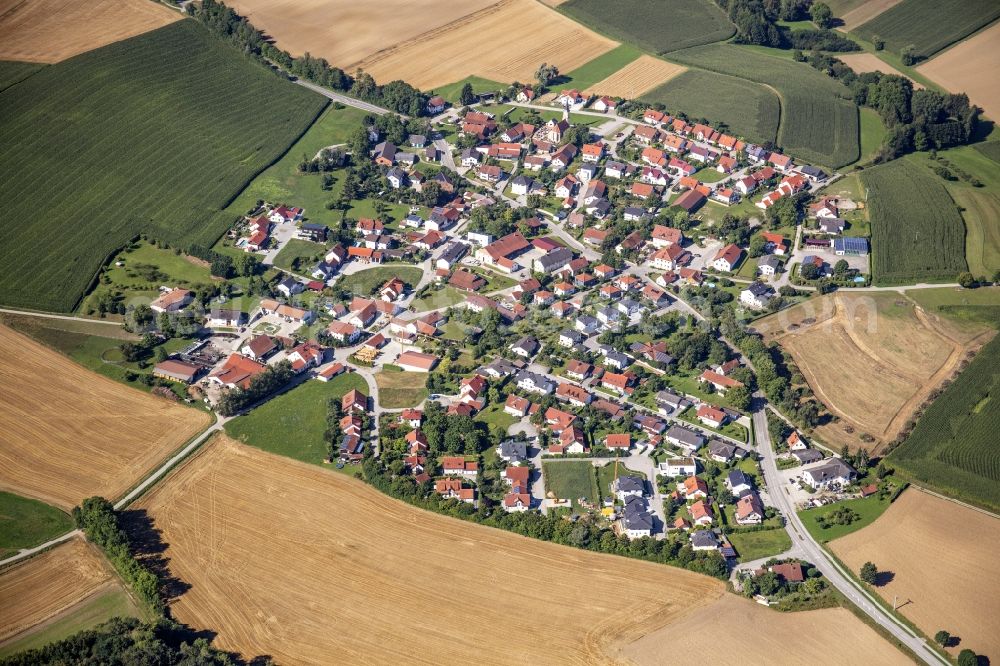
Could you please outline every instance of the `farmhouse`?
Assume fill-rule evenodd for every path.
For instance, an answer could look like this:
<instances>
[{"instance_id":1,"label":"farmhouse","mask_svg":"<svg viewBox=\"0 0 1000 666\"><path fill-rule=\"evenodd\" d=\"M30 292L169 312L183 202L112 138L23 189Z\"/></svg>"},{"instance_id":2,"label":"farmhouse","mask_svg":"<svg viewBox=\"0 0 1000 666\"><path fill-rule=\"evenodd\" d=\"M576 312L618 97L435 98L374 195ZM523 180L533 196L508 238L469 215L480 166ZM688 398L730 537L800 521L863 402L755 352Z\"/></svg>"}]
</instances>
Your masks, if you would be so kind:
<instances>
[{"instance_id":1,"label":"farmhouse","mask_svg":"<svg viewBox=\"0 0 1000 666\"><path fill-rule=\"evenodd\" d=\"M227 388L248 388L252 378L266 371L266 366L240 354L232 354L222 365L211 372L208 379L212 382Z\"/></svg>"},{"instance_id":2,"label":"farmhouse","mask_svg":"<svg viewBox=\"0 0 1000 666\"><path fill-rule=\"evenodd\" d=\"M149 308L157 313L168 312L175 312L180 310L193 301L193 292L185 289L178 288L174 288L165 291L150 303Z\"/></svg>"}]
</instances>

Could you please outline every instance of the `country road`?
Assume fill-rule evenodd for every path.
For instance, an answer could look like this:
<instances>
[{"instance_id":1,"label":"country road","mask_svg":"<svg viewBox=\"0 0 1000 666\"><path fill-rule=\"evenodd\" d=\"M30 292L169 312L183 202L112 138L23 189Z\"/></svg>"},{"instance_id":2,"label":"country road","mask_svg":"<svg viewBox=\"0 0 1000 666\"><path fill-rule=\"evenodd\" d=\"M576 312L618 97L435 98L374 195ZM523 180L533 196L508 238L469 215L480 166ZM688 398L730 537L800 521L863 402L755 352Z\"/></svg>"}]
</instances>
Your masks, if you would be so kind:
<instances>
[{"instance_id":1,"label":"country road","mask_svg":"<svg viewBox=\"0 0 1000 666\"><path fill-rule=\"evenodd\" d=\"M294 80L293 82L310 90L324 96L333 101L378 115L383 115L391 112L389 110L333 91L318 85L306 81L299 78ZM408 117L403 114L398 114L403 120Z\"/></svg>"},{"instance_id":2,"label":"country road","mask_svg":"<svg viewBox=\"0 0 1000 666\"><path fill-rule=\"evenodd\" d=\"M71 315L67 315L37 311L11 309L7 308L0 308L0 313L7 314L23 315L42 318L94 323L94 324L111 326L118 329L122 327L121 322L116 322L97 319L92 319Z\"/></svg>"}]
</instances>

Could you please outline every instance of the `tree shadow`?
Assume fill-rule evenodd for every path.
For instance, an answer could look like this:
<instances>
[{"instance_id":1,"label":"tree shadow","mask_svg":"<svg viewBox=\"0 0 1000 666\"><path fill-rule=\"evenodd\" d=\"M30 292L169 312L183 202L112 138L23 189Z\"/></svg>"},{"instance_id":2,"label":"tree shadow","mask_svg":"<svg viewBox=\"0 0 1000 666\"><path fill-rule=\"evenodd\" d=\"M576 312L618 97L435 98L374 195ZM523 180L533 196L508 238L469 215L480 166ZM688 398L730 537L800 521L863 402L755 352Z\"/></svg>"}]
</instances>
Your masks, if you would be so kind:
<instances>
[{"instance_id":1,"label":"tree shadow","mask_svg":"<svg viewBox=\"0 0 1000 666\"><path fill-rule=\"evenodd\" d=\"M886 585L893 581L895 576L894 572L888 571L879 571L876 576L874 584L877 587L881 587Z\"/></svg>"},{"instance_id":2,"label":"tree shadow","mask_svg":"<svg viewBox=\"0 0 1000 666\"><path fill-rule=\"evenodd\" d=\"M155 527L152 519L144 509L130 509L120 513L121 527L127 532L137 558L154 573L158 576L163 585L162 592L167 605L190 589L191 585L178 578L169 569L169 559L165 554L168 544L162 540L162 531Z\"/></svg>"}]
</instances>

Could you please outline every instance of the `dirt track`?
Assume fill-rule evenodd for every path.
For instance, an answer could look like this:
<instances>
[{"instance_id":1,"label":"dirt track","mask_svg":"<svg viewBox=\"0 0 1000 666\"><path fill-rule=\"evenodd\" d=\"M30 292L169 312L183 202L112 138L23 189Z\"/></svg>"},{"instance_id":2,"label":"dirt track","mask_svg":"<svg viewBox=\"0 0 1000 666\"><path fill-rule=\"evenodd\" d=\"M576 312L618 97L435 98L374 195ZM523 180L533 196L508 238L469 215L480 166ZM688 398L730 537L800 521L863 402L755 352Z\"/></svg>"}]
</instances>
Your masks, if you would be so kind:
<instances>
[{"instance_id":1,"label":"dirt track","mask_svg":"<svg viewBox=\"0 0 1000 666\"><path fill-rule=\"evenodd\" d=\"M113 500L124 493L169 454L209 424L207 415L123 385L88 370L66 357L6 327L0 325L0 431L0 488L47 502L68 510L90 495L101 495Z\"/></svg>"},{"instance_id":2,"label":"dirt track","mask_svg":"<svg viewBox=\"0 0 1000 666\"><path fill-rule=\"evenodd\" d=\"M282 458L220 437L139 503L162 531L173 574L193 586L171 606L176 618L196 628L218 631L217 645L249 656L269 654L279 663L546 663L577 664L606 662L607 651L719 598L724 589L718 581L673 568L595 554L534 540L425 512L388 498L365 484L331 471Z\"/></svg>"}]
</instances>

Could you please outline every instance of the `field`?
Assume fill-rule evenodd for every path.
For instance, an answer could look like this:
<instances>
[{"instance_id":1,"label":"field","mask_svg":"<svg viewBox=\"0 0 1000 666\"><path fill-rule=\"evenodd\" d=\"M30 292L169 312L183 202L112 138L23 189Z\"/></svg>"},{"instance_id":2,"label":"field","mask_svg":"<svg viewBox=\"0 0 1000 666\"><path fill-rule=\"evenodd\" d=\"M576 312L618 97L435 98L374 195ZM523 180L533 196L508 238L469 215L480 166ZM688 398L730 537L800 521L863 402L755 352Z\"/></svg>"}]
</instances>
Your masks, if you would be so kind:
<instances>
[{"instance_id":1,"label":"field","mask_svg":"<svg viewBox=\"0 0 1000 666\"><path fill-rule=\"evenodd\" d=\"M621 44L571 71L560 72L560 80L558 84L559 89L572 88L585 90L630 64L643 55L642 51L629 44Z\"/></svg>"},{"instance_id":2,"label":"field","mask_svg":"<svg viewBox=\"0 0 1000 666\"><path fill-rule=\"evenodd\" d=\"M843 22L842 30L846 31L851 30L877 16L897 4L902 0L846 0L846 2L829 2L835 16L839 17Z\"/></svg>"},{"instance_id":3,"label":"field","mask_svg":"<svg viewBox=\"0 0 1000 666\"><path fill-rule=\"evenodd\" d=\"M0 575L0 654L11 648L22 649L29 646L22 644L32 636L24 632L53 630L55 621L78 631L95 625L114 615L134 615L137 611L125 597L124 603L107 605L107 597L121 600L124 593L121 584L97 549L81 538L75 538L50 550L4 570ZM94 613L94 606L106 612ZM52 641L63 636L51 636ZM17 645L12 644L11 639L16 639Z\"/></svg>"},{"instance_id":4,"label":"field","mask_svg":"<svg viewBox=\"0 0 1000 666\"><path fill-rule=\"evenodd\" d=\"M841 60L859 74L869 72L880 72L884 74L891 74L905 77L906 75L901 72L872 53L864 52L850 53L837 54L836 57ZM922 89L924 86L914 81L913 86L914 89Z\"/></svg>"},{"instance_id":5,"label":"field","mask_svg":"<svg viewBox=\"0 0 1000 666\"><path fill-rule=\"evenodd\" d=\"M226 433L235 439L258 448L312 464L320 464L328 454L328 447L324 440L324 433L327 427L327 402L332 399L339 399L353 388L366 394L370 391L364 379L356 373L347 373L327 382L310 380L252 410L249 414L229 421L225 427Z\"/></svg>"},{"instance_id":6,"label":"field","mask_svg":"<svg viewBox=\"0 0 1000 666\"><path fill-rule=\"evenodd\" d=\"M68 514L38 501L21 497L10 493L0 492L0 558L21 549L36 546L73 529L73 522Z\"/></svg>"},{"instance_id":7,"label":"field","mask_svg":"<svg viewBox=\"0 0 1000 666\"><path fill-rule=\"evenodd\" d=\"M688 49L671 54L670 59L679 63L745 79L769 86L779 95L781 103L781 120L777 143L788 153L802 160L829 167L836 168L857 161L859 154L858 109L850 98L849 90L838 82L804 64L769 55L759 50L749 49L730 44L717 44Z\"/></svg>"},{"instance_id":8,"label":"field","mask_svg":"<svg viewBox=\"0 0 1000 666\"><path fill-rule=\"evenodd\" d=\"M181 14L162 5L144 0L99 0L83 3L60 0L34 0L30 2L14 0L1 0L0 5L0 59L51 63L162 27L180 19Z\"/></svg>"},{"instance_id":9,"label":"field","mask_svg":"<svg viewBox=\"0 0 1000 666\"><path fill-rule=\"evenodd\" d=\"M673 568L571 549L421 511L392 499L354 479L222 440L213 442L139 503L162 531L172 575L193 586L171 604L172 616L195 629L218 631L215 646L249 656L268 654L276 663L438 663L457 660L476 663L579 663L605 661L608 651L724 595L720 582ZM525 618L545 618L545 622L524 622Z\"/></svg>"},{"instance_id":10,"label":"field","mask_svg":"<svg viewBox=\"0 0 1000 666\"><path fill-rule=\"evenodd\" d=\"M891 455L894 464L919 482L929 484L949 494L989 507L995 511L1000 509L1000 458L996 445L996 434L1000 424L1000 335L985 346L960 375L927 410L911 434Z\"/></svg>"},{"instance_id":11,"label":"field","mask_svg":"<svg viewBox=\"0 0 1000 666\"><path fill-rule=\"evenodd\" d=\"M848 664L855 666L871 664L904 666L913 663L844 607L796 612L776 612L732 594L727 594L714 603L707 605L683 618L645 636L622 650L621 656L641 666L651 666L664 663L664 655L669 653L670 663L809 664Z\"/></svg>"},{"instance_id":12,"label":"field","mask_svg":"<svg viewBox=\"0 0 1000 666\"><path fill-rule=\"evenodd\" d=\"M579 508L579 499L583 498L592 504L598 502L600 494L593 465L589 460L567 460L563 461L543 461L543 472L546 494L550 492L554 493L556 499L565 500L571 500L574 508Z\"/></svg>"},{"instance_id":13,"label":"field","mask_svg":"<svg viewBox=\"0 0 1000 666\"><path fill-rule=\"evenodd\" d=\"M815 540L821 543L825 543L838 539L855 532L872 523L878 518L890 507L889 499L882 500L877 496L848 500L838 502L833 506L819 507L800 511L799 516L807 530ZM824 529L817 520L838 508L849 508L861 517L848 525L829 524Z\"/></svg>"},{"instance_id":14,"label":"field","mask_svg":"<svg viewBox=\"0 0 1000 666\"><path fill-rule=\"evenodd\" d=\"M588 87L587 92L592 94L607 95L632 99L636 99L646 92L663 84L684 72L686 68L649 55L643 55L608 77Z\"/></svg>"},{"instance_id":15,"label":"field","mask_svg":"<svg viewBox=\"0 0 1000 666\"><path fill-rule=\"evenodd\" d=\"M426 387L427 375L423 373L402 371L401 372L383 371L374 375L379 390L378 397L379 405L384 408L391 409L415 407L427 397L428 391Z\"/></svg>"},{"instance_id":16,"label":"field","mask_svg":"<svg viewBox=\"0 0 1000 666\"><path fill-rule=\"evenodd\" d=\"M116 250L141 232L183 248L196 243L210 246L234 218L219 211L261 170L281 155L317 116L327 100L282 80L246 59L193 21L182 21L156 31L45 68L0 95L0 170L7 175L0 182L6 217L23 221L10 227L0 251L0 303L37 309L65 311L73 309L102 263Z\"/></svg>"},{"instance_id":17,"label":"field","mask_svg":"<svg viewBox=\"0 0 1000 666\"><path fill-rule=\"evenodd\" d=\"M963 209L962 214L966 228L966 258L970 271L976 276L989 279L996 271L1000 270L1000 197L993 193L971 188L955 188L950 191L957 204Z\"/></svg>"},{"instance_id":18,"label":"field","mask_svg":"<svg viewBox=\"0 0 1000 666\"><path fill-rule=\"evenodd\" d=\"M863 38L871 42L872 36L877 35L885 40L886 49L898 53L908 45L914 44L917 56L928 58L950 45L961 40L1000 17L1000 4L992 0L905 0L854 29Z\"/></svg>"},{"instance_id":19,"label":"field","mask_svg":"<svg viewBox=\"0 0 1000 666\"><path fill-rule=\"evenodd\" d=\"M896 500L879 520L862 530L831 543L832 550L855 572L865 561L872 561L879 569L892 574L891 580L875 589L890 604L895 596L902 607L898 611L930 637L943 628L962 640L949 651L955 654L965 647L995 659L1000 653L1000 634L996 630L996 619L1000 613L1000 596L994 593L1000 586L1000 572L995 565L996 552L1000 545L1000 522L997 518L917 490L909 490Z\"/></svg>"},{"instance_id":20,"label":"field","mask_svg":"<svg viewBox=\"0 0 1000 666\"><path fill-rule=\"evenodd\" d=\"M859 108L860 150L859 160L863 162L874 158L877 154L883 143L886 133L885 127L877 112L869 108ZM855 235L848 229L848 235Z\"/></svg>"},{"instance_id":21,"label":"field","mask_svg":"<svg viewBox=\"0 0 1000 666\"><path fill-rule=\"evenodd\" d=\"M597 34L556 11L533 0L502 0L487 9L409 41L387 48L359 63L360 67L380 81L400 79L422 89L448 84L471 75L499 82L532 81L538 66L543 63L554 64L562 71L571 71L617 46L617 42ZM488 48L484 48L484 36L504 34L503 40Z\"/></svg>"},{"instance_id":22,"label":"field","mask_svg":"<svg viewBox=\"0 0 1000 666\"><path fill-rule=\"evenodd\" d=\"M0 92L22 81L41 69L43 65L32 63L0 60Z\"/></svg>"},{"instance_id":23,"label":"field","mask_svg":"<svg viewBox=\"0 0 1000 666\"><path fill-rule=\"evenodd\" d=\"M655 53L663 53L724 40L732 36L736 30L723 11L708 0L670 0L667 4L653 0L619 0L611 7L601 0L570 0L559 5L559 10L588 26L619 41L635 44L645 50Z\"/></svg>"},{"instance_id":24,"label":"field","mask_svg":"<svg viewBox=\"0 0 1000 666\"><path fill-rule=\"evenodd\" d=\"M753 82L713 72L698 70L687 70L665 84L642 95L643 101L664 104L671 113L681 112L692 118L703 118L709 120L713 125L727 128L733 132L752 141L761 142L775 141L781 112L778 97L765 87Z\"/></svg>"},{"instance_id":25,"label":"field","mask_svg":"<svg viewBox=\"0 0 1000 666\"><path fill-rule=\"evenodd\" d=\"M829 411L840 418L840 422L821 425L816 433L836 448L845 445L877 450L881 443L893 440L928 395L943 381L951 377L968 351L982 342L989 333L982 323L964 330L915 306L911 301L898 294L850 294L840 293L808 301L754 323L767 342L776 341L791 354L809 385ZM862 437L869 434L875 441L865 443Z\"/></svg>"},{"instance_id":26,"label":"field","mask_svg":"<svg viewBox=\"0 0 1000 666\"><path fill-rule=\"evenodd\" d=\"M955 325L968 328L973 331L981 330L983 324L995 326L1000 322L1000 287L983 287L972 290L958 288L942 287L943 288L911 290L906 291L906 295L926 310L948 318Z\"/></svg>"},{"instance_id":27,"label":"field","mask_svg":"<svg viewBox=\"0 0 1000 666\"><path fill-rule=\"evenodd\" d=\"M947 50L928 62L918 66L917 71L952 92L968 94L971 101L984 109L985 115L991 118L1000 118L1000 87L996 84L994 73L1000 69L1000 23L996 23L981 32Z\"/></svg>"},{"instance_id":28,"label":"field","mask_svg":"<svg viewBox=\"0 0 1000 666\"><path fill-rule=\"evenodd\" d=\"M957 208L939 178L910 160L898 160L866 171L860 175L866 191L872 230L872 266L874 282L879 285L922 282L954 281L959 273L968 269L965 257L965 226Z\"/></svg>"},{"instance_id":29,"label":"field","mask_svg":"<svg viewBox=\"0 0 1000 666\"><path fill-rule=\"evenodd\" d=\"M1000 141L996 140L990 141L976 144L972 147L978 152L989 159L1000 164Z\"/></svg>"},{"instance_id":30,"label":"field","mask_svg":"<svg viewBox=\"0 0 1000 666\"><path fill-rule=\"evenodd\" d=\"M99 494L110 499L120 496L170 453L208 425L205 414L129 388L91 372L55 352L7 328L0 325L0 385L19 389L0 393L0 411L4 436L0 443L0 489L41 500L66 510L86 497Z\"/></svg>"},{"instance_id":31,"label":"field","mask_svg":"<svg viewBox=\"0 0 1000 666\"><path fill-rule=\"evenodd\" d=\"M782 528L752 532L734 533L727 536L738 553L740 562L747 562L766 557L777 555L786 551L791 547L791 540L786 530Z\"/></svg>"}]
</instances>

